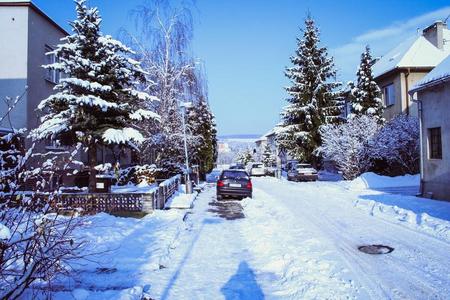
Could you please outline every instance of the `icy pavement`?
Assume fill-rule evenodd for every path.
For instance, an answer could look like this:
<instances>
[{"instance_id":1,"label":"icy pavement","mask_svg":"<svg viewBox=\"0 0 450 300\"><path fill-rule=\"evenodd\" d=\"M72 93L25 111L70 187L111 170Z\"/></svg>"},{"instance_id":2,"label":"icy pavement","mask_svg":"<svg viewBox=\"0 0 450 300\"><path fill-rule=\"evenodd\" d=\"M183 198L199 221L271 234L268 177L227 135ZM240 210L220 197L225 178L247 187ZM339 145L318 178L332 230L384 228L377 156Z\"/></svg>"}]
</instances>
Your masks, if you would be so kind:
<instances>
[{"instance_id":1,"label":"icy pavement","mask_svg":"<svg viewBox=\"0 0 450 300\"><path fill-rule=\"evenodd\" d=\"M194 209L187 211L174 210L157 212L140 220L111 217L103 214L90 218L93 226L85 230L84 235L95 243L96 250L109 249L96 264L89 264L78 269L71 286L75 290L58 294L60 299L139 299L144 294L150 299L364 299L446 299L450 293L450 233L450 203L390 194L369 190L353 189L341 182L294 183L270 178L258 178L254 181L254 198L241 201L216 201L214 187L209 187L196 198ZM394 252L384 255L368 255L357 250L360 245L383 244L394 248Z\"/></svg>"}]
</instances>

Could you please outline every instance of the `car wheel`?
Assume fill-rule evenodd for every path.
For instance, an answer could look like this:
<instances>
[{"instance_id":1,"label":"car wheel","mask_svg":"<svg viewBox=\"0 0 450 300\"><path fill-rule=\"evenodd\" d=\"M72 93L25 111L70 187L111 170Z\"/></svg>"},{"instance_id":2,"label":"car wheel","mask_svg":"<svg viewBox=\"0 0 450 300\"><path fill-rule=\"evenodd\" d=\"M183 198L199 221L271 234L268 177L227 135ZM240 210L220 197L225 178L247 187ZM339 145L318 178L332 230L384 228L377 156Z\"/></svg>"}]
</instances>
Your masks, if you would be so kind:
<instances>
[{"instance_id":1,"label":"car wheel","mask_svg":"<svg viewBox=\"0 0 450 300\"><path fill-rule=\"evenodd\" d=\"M217 194L217 198L216 196L217 200L222 200L223 198L223 196L219 194Z\"/></svg>"}]
</instances>

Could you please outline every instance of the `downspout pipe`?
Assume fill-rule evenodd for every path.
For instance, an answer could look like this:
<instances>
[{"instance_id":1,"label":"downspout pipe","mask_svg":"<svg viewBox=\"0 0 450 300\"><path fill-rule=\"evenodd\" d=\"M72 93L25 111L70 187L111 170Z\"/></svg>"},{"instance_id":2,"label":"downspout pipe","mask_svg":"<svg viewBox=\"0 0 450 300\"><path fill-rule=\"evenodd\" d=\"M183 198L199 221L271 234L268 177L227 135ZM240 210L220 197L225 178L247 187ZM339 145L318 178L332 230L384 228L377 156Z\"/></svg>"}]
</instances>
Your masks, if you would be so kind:
<instances>
[{"instance_id":1,"label":"downspout pipe","mask_svg":"<svg viewBox=\"0 0 450 300\"><path fill-rule=\"evenodd\" d=\"M424 153L423 149L424 145L423 132L423 111L422 104L423 104L421 100L417 98L417 92L412 91L408 94L411 95L411 101L416 102L418 105L419 124L420 146L420 179L419 196L423 196L424 194ZM415 100L413 96L414 94L416 95L416 99Z\"/></svg>"},{"instance_id":2,"label":"downspout pipe","mask_svg":"<svg viewBox=\"0 0 450 300\"><path fill-rule=\"evenodd\" d=\"M405 73L405 80L406 98L406 105L405 109L406 111L406 115L410 116L408 115L410 115L409 103L410 105L409 96L410 98L409 92L409 88L408 79L410 74L410 70L408 67L407 70Z\"/></svg>"}]
</instances>

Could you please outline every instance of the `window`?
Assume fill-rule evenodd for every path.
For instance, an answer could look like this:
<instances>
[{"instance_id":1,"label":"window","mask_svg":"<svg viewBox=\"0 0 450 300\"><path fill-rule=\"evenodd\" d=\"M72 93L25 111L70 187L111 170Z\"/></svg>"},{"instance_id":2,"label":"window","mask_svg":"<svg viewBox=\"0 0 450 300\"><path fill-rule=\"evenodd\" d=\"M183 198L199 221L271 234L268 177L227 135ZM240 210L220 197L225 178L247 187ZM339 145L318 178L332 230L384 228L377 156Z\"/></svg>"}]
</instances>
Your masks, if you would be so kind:
<instances>
[{"instance_id":1,"label":"window","mask_svg":"<svg viewBox=\"0 0 450 300\"><path fill-rule=\"evenodd\" d=\"M395 92L394 85L393 83L383 87L383 94L384 102L386 107L391 106L395 104Z\"/></svg>"},{"instance_id":2,"label":"window","mask_svg":"<svg viewBox=\"0 0 450 300\"><path fill-rule=\"evenodd\" d=\"M439 127L437 128L432 128L428 129L429 147L429 158L432 159L442 159L442 151L441 132L441 128Z\"/></svg>"},{"instance_id":3,"label":"window","mask_svg":"<svg viewBox=\"0 0 450 300\"><path fill-rule=\"evenodd\" d=\"M56 84L59 83L60 77L60 71L55 70L51 69L45 69L45 79L51 82ZM45 65L49 65L58 62L58 60L55 54L49 52L53 51L52 47L46 46L45 49Z\"/></svg>"}]
</instances>

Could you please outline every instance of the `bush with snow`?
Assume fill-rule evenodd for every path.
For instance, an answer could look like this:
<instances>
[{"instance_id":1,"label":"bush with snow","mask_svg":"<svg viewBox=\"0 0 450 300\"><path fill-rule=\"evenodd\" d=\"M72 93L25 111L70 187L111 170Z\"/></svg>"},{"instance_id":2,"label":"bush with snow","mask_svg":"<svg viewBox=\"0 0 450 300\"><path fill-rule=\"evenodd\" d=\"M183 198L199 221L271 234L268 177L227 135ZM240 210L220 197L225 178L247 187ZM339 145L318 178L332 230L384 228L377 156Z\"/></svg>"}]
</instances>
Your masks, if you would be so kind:
<instances>
[{"instance_id":1,"label":"bush with snow","mask_svg":"<svg viewBox=\"0 0 450 300\"><path fill-rule=\"evenodd\" d=\"M26 152L16 152L16 144L9 144L10 148L1 148L0 155L4 161L10 155L14 156L13 164L2 164L2 180L6 180L7 184L2 186L0 201L0 299L16 299L21 297L25 291L35 283L39 281L40 287L45 293L50 291L51 281L69 270L68 263L75 259L79 258L81 243L73 238L72 231L80 225L80 220L75 217L63 217L55 204L59 201L58 186L53 186L55 193L43 192L51 185L58 185L59 174L67 173L67 167L73 163L77 152L56 154L51 152L41 154L33 152L34 146ZM33 182L35 191L23 192L27 182ZM8 139L17 135L13 133L4 137ZM31 159L37 159L34 163L30 164Z\"/></svg>"},{"instance_id":2,"label":"bush with snow","mask_svg":"<svg viewBox=\"0 0 450 300\"><path fill-rule=\"evenodd\" d=\"M318 149L319 153L325 158L334 161L338 169L343 172L343 177L347 180L351 180L370 169L372 163L369 156L368 149L369 141L376 135L380 128L376 118L363 115L350 119L346 123L338 125L327 125L322 127L320 131L323 144Z\"/></svg>"},{"instance_id":3,"label":"bush with snow","mask_svg":"<svg viewBox=\"0 0 450 300\"><path fill-rule=\"evenodd\" d=\"M383 170L378 170L387 175L418 174L420 165L420 132L418 118L402 114L397 116L390 121L381 129L377 135L372 138L369 144L369 154L371 159L380 162L385 162Z\"/></svg>"},{"instance_id":4,"label":"bush with snow","mask_svg":"<svg viewBox=\"0 0 450 300\"><path fill-rule=\"evenodd\" d=\"M157 176L162 171L154 165L139 165L120 170L118 176L118 185L135 184L139 184L143 182L150 184L156 181Z\"/></svg>"}]
</instances>

